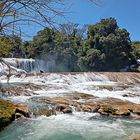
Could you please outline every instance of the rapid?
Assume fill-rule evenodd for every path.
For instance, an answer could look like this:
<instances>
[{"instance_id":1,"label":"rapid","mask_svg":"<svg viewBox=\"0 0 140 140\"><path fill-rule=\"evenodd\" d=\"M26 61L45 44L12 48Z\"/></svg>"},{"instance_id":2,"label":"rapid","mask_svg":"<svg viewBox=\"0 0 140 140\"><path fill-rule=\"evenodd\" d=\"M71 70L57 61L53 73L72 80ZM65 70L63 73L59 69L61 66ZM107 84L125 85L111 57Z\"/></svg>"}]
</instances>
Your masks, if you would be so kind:
<instances>
[{"instance_id":1,"label":"rapid","mask_svg":"<svg viewBox=\"0 0 140 140\"><path fill-rule=\"evenodd\" d=\"M7 94L1 94L0 98L7 99L19 103L24 103L28 105L31 110L36 110L47 106L42 102L42 103L35 101L39 98L51 98L67 96L78 93L82 94L86 94L95 96L99 100L107 98L114 98L133 103L140 104L140 73L126 73L104 72L93 72L71 73L38 73L34 72L35 68L34 61L32 60L28 61L26 60L23 64L19 63L21 64L19 68L27 72L30 71L30 73L20 73L15 74L10 77L9 84L7 84L7 78L4 72L4 70L6 74L6 68L1 65L1 71L0 82L2 87L15 87L19 86L25 88L26 88L26 93L29 91L30 95L19 93L18 95L13 93L14 94L5 93ZM72 108L73 110L71 114L65 114L59 111L56 115L52 115L48 117L43 115L35 117L33 114L31 118L22 118L15 121L10 125L4 129L4 131L0 132L0 140L121 140L131 140L135 134L140 134L140 120L127 117L115 117L102 115L98 113L90 112L80 112ZM79 102L85 102L85 99L79 99ZM15 63L14 65L15 69L18 69Z\"/></svg>"}]
</instances>

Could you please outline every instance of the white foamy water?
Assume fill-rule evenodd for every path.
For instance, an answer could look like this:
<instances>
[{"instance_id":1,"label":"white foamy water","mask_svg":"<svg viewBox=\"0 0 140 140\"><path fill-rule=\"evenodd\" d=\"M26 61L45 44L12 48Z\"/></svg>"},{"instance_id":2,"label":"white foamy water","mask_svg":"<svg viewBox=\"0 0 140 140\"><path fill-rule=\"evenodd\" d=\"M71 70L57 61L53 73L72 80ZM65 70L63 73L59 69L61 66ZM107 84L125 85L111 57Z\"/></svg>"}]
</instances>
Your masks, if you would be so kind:
<instances>
[{"instance_id":1,"label":"white foamy water","mask_svg":"<svg viewBox=\"0 0 140 140\"><path fill-rule=\"evenodd\" d=\"M28 72L33 71L35 66L35 60L33 59L28 59L14 58L3 58L4 61L8 64L16 68L24 70Z\"/></svg>"},{"instance_id":2,"label":"white foamy water","mask_svg":"<svg viewBox=\"0 0 140 140\"><path fill-rule=\"evenodd\" d=\"M128 140L131 138L132 134L137 133L140 131L139 124L140 126L140 121L133 120L133 121L126 120L120 119L115 119L111 118L109 119L101 118L100 114L86 113L78 113L76 112L72 115L70 115L60 114L56 116L47 117L43 116L40 117L35 119L25 120L21 120L17 122L15 122L10 126L2 133L0 133L0 136L1 140L53 140L94 140L120 140L118 139L124 140Z\"/></svg>"},{"instance_id":3,"label":"white foamy water","mask_svg":"<svg viewBox=\"0 0 140 140\"><path fill-rule=\"evenodd\" d=\"M41 89L33 91L35 93L40 94L37 96L42 96L53 97L76 92L90 94L99 97L111 97L130 101L135 103L140 104L140 86L138 74L136 76L131 74L125 74L118 73L118 75L115 74L117 73L112 73L112 74L108 76L108 73L67 73L63 74L59 73L48 73L46 74L29 75L23 74L19 77L13 75L10 79L10 83L30 83L40 85ZM4 77L0 77L1 83L6 83L7 81L6 77L2 76ZM124 97L125 94L129 94L130 96L126 97L127 96ZM131 94L135 95L132 98L131 95ZM109 89L111 86L111 90ZM116 76L115 78L113 77Z\"/></svg>"}]
</instances>

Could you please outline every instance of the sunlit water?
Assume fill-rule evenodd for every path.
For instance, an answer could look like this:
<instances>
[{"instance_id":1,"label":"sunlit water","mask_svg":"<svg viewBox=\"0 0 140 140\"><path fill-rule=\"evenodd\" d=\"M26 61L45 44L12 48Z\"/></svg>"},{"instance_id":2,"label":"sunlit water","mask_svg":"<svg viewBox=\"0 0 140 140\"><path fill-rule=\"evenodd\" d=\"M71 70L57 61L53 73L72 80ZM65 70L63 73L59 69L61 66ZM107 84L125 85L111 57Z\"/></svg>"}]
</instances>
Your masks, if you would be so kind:
<instances>
[{"instance_id":1,"label":"sunlit water","mask_svg":"<svg viewBox=\"0 0 140 140\"><path fill-rule=\"evenodd\" d=\"M55 116L48 117L42 116L38 118L34 119L24 120L15 121L13 124L8 127L1 133L0 134L0 139L3 140L121 140L126 140L131 139L131 136L136 133L140 132L140 121L124 119L104 118L100 117L99 114L80 113L76 113L72 115L66 115L62 114Z\"/></svg>"},{"instance_id":2,"label":"sunlit water","mask_svg":"<svg viewBox=\"0 0 140 140\"><path fill-rule=\"evenodd\" d=\"M0 134L0 140L127 140L131 139L134 134L140 133L140 121L127 118L114 118L102 116L98 114L92 113L74 112L70 115L62 114L57 114L59 115L49 117L41 116L37 118L23 119L17 120L10 125L3 131ZM79 74L54 74L38 75L28 76L22 75L21 77L17 77L13 76L10 81L11 83L18 84L33 83L42 86L43 84L43 88L33 91L39 95L34 95L30 97L22 96L18 96L6 97L17 102L22 102L28 104L32 108L38 108L38 106L43 107L43 105L35 103L33 98L44 97L53 97L66 95L70 93L74 93L77 92L90 94L99 97L112 97L130 101L136 103L140 104L140 96L132 97L123 97L122 95L126 93L132 93L140 95L140 91L139 78L137 79L138 83L134 83L129 77L126 82L133 82L133 86L128 87L124 89L116 86L117 84L121 84L122 81L116 80L110 80L107 76L103 74L85 73ZM114 86L113 90L109 90L104 88L100 90L99 86ZM3 84L6 83L6 78L2 76L1 81Z\"/></svg>"}]
</instances>

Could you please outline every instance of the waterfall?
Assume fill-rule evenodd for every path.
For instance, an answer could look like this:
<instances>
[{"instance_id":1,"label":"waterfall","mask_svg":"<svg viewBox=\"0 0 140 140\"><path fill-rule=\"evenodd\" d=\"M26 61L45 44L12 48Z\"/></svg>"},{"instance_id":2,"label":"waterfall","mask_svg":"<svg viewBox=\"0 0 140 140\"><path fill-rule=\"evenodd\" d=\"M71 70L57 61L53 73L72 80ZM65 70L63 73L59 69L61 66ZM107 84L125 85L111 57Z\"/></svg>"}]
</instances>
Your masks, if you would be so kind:
<instances>
[{"instance_id":1,"label":"waterfall","mask_svg":"<svg viewBox=\"0 0 140 140\"><path fill-rule=\"evenodd\" d=\"M10 67L18 71L19 69L23 70L27 72L31 72L35 70L35 60L33 59L27 59L13 58L2 58L4 62L5 62L9 65L12 66ZM1 63L0 64L0 72L6 72L8 68L6 65L7 64Z\"/></svg>"},{"instance_id":2,"label":"waterfall","mask_svg":"<svg viewBox=\"0 0 140 140\"><path fill-rule=\"evenodd\" d=\"M26 71L27 72L31 72L35 70L35 60L33 59L20 59L16 60L16 68L18 68Z\"/></svg>"},{"instance_id":3,"label":"waterfall","mask_svg":"<svg viewBox=\"0 0 140 140\"><path fill-rule=\"evenodd\" d=\"M55 68L55 64L56 65L54 60L50 60L52 61L46 60L47 61L39 59L35 59L35 71L38 72L42 71L45 72L54 72Z\"/></svg>"},{"instance_id":4,"label":"waterfall","mask_svg":"<svg viewBox=\"0 0 140 140\"><path fill-rule=\"evenodd\" d=\"M50 72L54 71L54 67L55 63L54 61L46 61L38 59L30 59L14 58L2 58L3 60L15 70L17 71L22 70L23 70L29 73L30 72L41 72L39 71L46 72ZM0 62L0 73L6 73L8 71L8 67L4 64Z\"/></svg>"}]
</instances>

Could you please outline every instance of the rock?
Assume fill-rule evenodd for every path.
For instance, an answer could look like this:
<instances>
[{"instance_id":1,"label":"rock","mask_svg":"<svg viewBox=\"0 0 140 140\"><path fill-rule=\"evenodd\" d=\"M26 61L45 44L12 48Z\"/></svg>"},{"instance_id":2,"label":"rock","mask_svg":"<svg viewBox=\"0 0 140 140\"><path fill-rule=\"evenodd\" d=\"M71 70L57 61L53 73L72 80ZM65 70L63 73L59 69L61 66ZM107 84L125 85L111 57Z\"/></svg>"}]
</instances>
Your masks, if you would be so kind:
<instances>
[{"instance_id":1,"label":"rock","mask_svg":"<svg viewBox=\"0 0 140 140\"><path fill-rule=\"evenodd\" d=\"M64 113L72 113L72 108L68 106L70 105L68 105L62 104L58 104L57 106L56 104L56 110Z\"/></svg>"},{"instance_id":2,"label":"rock","mask_svg":"<svg viewBox=\"0 0 140 140\"><path fill-rule=\"evenodd\" d=\"M6 100L4 100L0 99L0 131L9 124L17 118L21 117L22 116L26 117L30 117L29 112L29 110L27 106L23 104L16 104L10 101Z\"/></svg>"},{"instance_id":3,"label":"rock","mask_svg":"<svg viewBox=\"0 0 140 140\"><path fill-rule=\"evenodd\" d=\"M140 97L140 95L132 93L127 93L122 95L124 97Z\"/></svg>"},{"instance_id":4,"label":"rock","mask_svg":"<svg viewBox=\"0 0 140 140\"><path fill-rule=\"evenodd\" d=\"M16 104L15 107L16 107L16 111L14 112L22 114L24 117L28 117L29 119L30 115L30 112L27 106L28 105L20 104Z\"/></svg>"},{"instance_id":5,"label":"rock","mask_svg":"<svg viewBox=\"0 0 140 140\"><path fill-rule=\"evenodd\" d=\"M113 91L114 87L114 86L109 85L105 86L99 85L98 88L100 90L107 89L105 90Z\"/></svg>"},{"instance_id":6,"label":"rock","mask_svg":"<svg viewBox=\"0 0 140 140\"><path fill-rule=\"evenodd\" d=\"M128 72L108 72L104 73L105 77L106 75L110 81L118 82L122 83L133 84L131 85L135 84L139 84L140 74L139 73L135 73L131 72L132 73Z\"/></svg>"},{"instance_id":7,"label":"rock","mask_svg":"<svg viewBox=\"0 0 140 140\"><path fill-rule=\"evenodd\" d=\"M22 114L18 113L16 113L15 116L16 119L23 117L24 117Z\"/></svg>"},{"instance_id":8,"label":"rock","mask_svg":"<svg viewBox=\"0 0 140 140\"><path fill-rule=\"evenodd\" d=\"M13 121L15 120L15 111L16 109L13 103L9 101L0 99L0 131L9 124Z\"/></svg>"},{"instance_id":9,"label":"rock","mask_svg":"<svg viewBox=\"0 0 140 140\"><path fill-rule=\"evenodd\" d=\"M100 108L100 106L98 105L93 108L95 109L92 109L93 114L94 113L98 112L98 111Z\"/></svg>"},{"instance_id":10,"label":"rock","mask_svg":"<svg viewBox=\"0 0 140 140\"><path fill-rule=\"evenodd\" d=\"M83 105L85 104L81 105L82 111L85 112L92 112L92 107L88 105Z\"/></svg>"},{"instance_id":11,"label":"rock","mask_svg":"<svg viewBox=\"0 0 140 140\"><path fill-rule=\"evenodd\" d=\"M71 107L67 107L61 111L64 113L72 113L72 108Z\"/></svg>"},{"instance_id":12,"label":"rock","mask_svg":"<svg viewBox=\"0 0 140 140\"><path fill-rule=\"evenodd\" d=\"M107 99L100 100L98 103L100 107L100 109L98 111L99 113L108 115L119 116L130 116L131 112L135 112L137 115L139 111L140 113L140 106L139 104L135 104L127 101L119 100L121 99L109 98L105 98Z\"/></svg>"},{"instance_id":13,"label":"rock","mask_svg":"<svg viewBox=\"0 0 140 140\"><path fill-rule=\"evenodd\" d=\"M84 93L77 92L73 92L75 93L69 94L69 98L74 100L85 99L85 100L90 99L94 99L99 98L92 95Z\"/></svg>"},{"instance_id":14,"label":"rock","mask_svg":"<svg viewBox=\"0 0 140 140\"><path fill-rule=\"evenodd\" d=\"M52 115L56 115L56 114L55 110L49 109L43 109L39 111L34 113L35 116L39 116L44 115L48 117Z\"/></svg>"},{"instance_id":15,"label":"rock","mask_svg":"<svg viewBox=\"0 0 140 140\"><path fill-rule=\"evenodd\" d=\"M132 140L140 140L140 134L135 134L135 135L131 137L133 137Z\"/></svg>"},{"instance_id":16,"label":"rock","mask_svg":"<svg viewBox=\"0 0 140 140\"><path fill-rule=\"evenodd\" d=\"M99 108L98 113L102 114L103 115L111 115L109 114L114 115L117 110L118 109L115 109L112 107L108 105L100 105L100 110Z\"/></svg>"},{"instance_id":17,"label":"rock","mask_svg":"<svg viewBox=\"0 0 140 140\"><path fill-rule=\"evenodd\" d=\"M34 94L31 90L27 90L27 89L21 86L5 86L7 87L2 87L0 88L0 92L1 92L3 96L14 96L12 95L17 96L30 96Z\"/></svg>"},{"instance_id":18,"label":"rock","mask_svg":"<svg viewBox=\"0 0 140 140\"><path fill-rule=\"evenodd\" d=\"M58 111L62 111L68 107L68 105L62 104L57 104L56 107L57 112Z\"/></svg>"},{"instance_id":19,"label":"rock","mask_svg":"<svg viewBox=\"0 0 140 140\"><path fill-rule=\"evenodd\" d=\"M68 107L70 107L72 106L76 111L91 112L99 113L103 115L118 117L129 116L138 119L140 116L140 104L136 104L128 101L124 101L120 99L112 98L96 98L93 96L83 95L85 93L82 93L82 96L78 92L78 95L69 94L68 96L63 97L45 98L39 98L39 102L43 103L41 102L48 104L46 105L51 105L52 108L57 111L65 113L72 113L72 109ZM78 100L82 98L82 101ZM83 99L86 98L85 100Z\"/></svg>"},{"instance_id":20,"label":"rock","mask_svg":"<svg viewBox=\"0 0 140 140\"><path fill-rule=\"evenodd\" d=\"M69 105L73 105L74 103L75 102L68 97L55 97L50 99L52 104L58 104Z\"/></svg>"}]
</instances>

